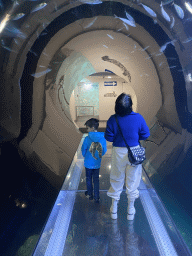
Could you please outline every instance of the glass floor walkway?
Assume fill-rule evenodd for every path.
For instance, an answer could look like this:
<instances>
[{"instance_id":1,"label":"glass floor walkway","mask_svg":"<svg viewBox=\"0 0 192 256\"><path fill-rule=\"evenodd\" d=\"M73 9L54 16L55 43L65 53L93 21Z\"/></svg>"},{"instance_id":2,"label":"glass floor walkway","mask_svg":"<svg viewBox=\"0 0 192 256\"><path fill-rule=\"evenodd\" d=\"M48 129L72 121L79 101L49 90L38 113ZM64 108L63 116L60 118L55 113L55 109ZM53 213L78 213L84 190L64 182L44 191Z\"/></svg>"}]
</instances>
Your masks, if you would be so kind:
<instances>
[{"instance_id":1,"label":"glass floor walkway","mask_svg":"<svg viewBox=\"0 0 192 256\"><path fill-rule=\"evenodd\" d=\"M117 220L111 220L109 209L111 205L111 199L107 195L107 191L110 185L109 180L109 176L111 165L111 157L112 143L107 143L107 152L102 159L100 171L100 202L99 204L86 198L84 194L86 187L86 181L84 165L84 159L81 153L81 146L84 138L88 134L84 134L67 175L61 190L55 203L33 254L35 256L39 256L43 255L50 256L114 256L145 256L155 256L160 255L167 256L186 255L191 255L187 247L173 222L158 196L150 183L144 170L143 169L142 180L139 188L140 192L140 196L135 202L136 213L133 221L127 221L127 199L125 190L122 192L118 207L118 216Z\"/></svg>"}]
</instances>

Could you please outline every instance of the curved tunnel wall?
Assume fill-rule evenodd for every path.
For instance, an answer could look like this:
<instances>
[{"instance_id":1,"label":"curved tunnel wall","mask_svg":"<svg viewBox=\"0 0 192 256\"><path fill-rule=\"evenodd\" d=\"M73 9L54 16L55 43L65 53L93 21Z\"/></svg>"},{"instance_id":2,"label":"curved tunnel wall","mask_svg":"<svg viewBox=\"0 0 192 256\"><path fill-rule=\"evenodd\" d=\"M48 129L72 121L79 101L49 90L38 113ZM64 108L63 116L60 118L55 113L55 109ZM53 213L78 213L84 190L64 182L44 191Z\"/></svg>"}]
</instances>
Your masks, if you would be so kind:
<instances>
[{"instance_id":1,"label":"curved tunnel wall","mask_svg":"<svg viewBox=\"0 0 192 256\"><path fill-rule=\"evenodd\" d=\"M170 83L167 87L167 76L164 76L164 81L163 78L163 74L165 75L165 71L162 72L160 78L163 104L162 108L158 111L158 119L165 125L172 128L177 132L181 132L181 126L185 125L185 121L186 120L182 121L183 116L185 116L186 98L186 91L179 86L184 80L181 72L179 73L176 69L171 69L172 75L174 82L174 91L176 103L177 112L174 114L174 107L175 102L172 101L173 96L170 92ZM49 36L53 37L53 27L58 29L54 31L55 35L60 28L57 24L62 24L63 27L62 21L64 17L73 17L72 13L75 10L69 10L68 12L60 16L46 28L47 34L41 38L40 36L33 46L30 54L27 59L30 63L36 60L40 63L41 61L35 57L35 53L40 56L40 48L39 46L40 44L42 53L47 45L45 42L50 40ZM144 15L140 13L138 14L135 10L131 12L129 9L129 12L135 19L138 24L142 24L145 28L153 37L157 43L161 46L166 42L171 40L161 28L159 25L155 24L151 18L147 17L144 23ZM166 57L168 58L171 56L176 58L176 60L168 60L169 65L177 65L177 69L182 69L182 68L178 60L178 56L173 46L169 46L165 52ZM58 139L62 138L62 132L58 132L57 140L52 132L50 136L50 129L48 132L48 127L50 127L50 123L48 126L48 116L44 124L44 130L58 146L58 143L63 150L63 143ZM89 17L90 13L86 10L90 8L89 6L80 6L75 9L76 12L85 14L84 18ZM33 81L37 83L38 91L36 92L39 96L44 94L44 90L43 86L40 95L39 86L44 84L43 78L35 78L39 82ZM81 33L81 30L74 26L70 29L74 37L80 33ZM107 15L104 8L98 9L96 6L94 9L96 15L101 14L101 10L103 11L102 15ZM123 10L119 4L112 7L114 8L115 13L120 16L119 12ZM41 118L41 124L45 118L41 117L38 122L37 118L35 123L36 127L36 133L32 136L36 137L38 130L38 124ZM42 62L45 65L45 60L47 61L47 66L50 62L50 58L46 60L46 55L45 55ZM68 38L71 38L67 32L67 39L63 35L62 39L66 42ZM31 70L32 73L38 73L37 69L35 64L34 66L35 69ZM38 106L36 111L39 111L34 115L36 119L40 112ZM101 24L97 29L97 24L93 30L102 29ZM50 56L49 45L46 49ZM68 18L68 23L73 22L75 19L69 20ZM161 33L161 39L157 36ZM175 120L178 120L177 115L178 114L180 122ZM30 65L26 63L26 68ZM38 97L38 105L40 98L42 97ZM67 119L69 120L69 115L67 115ZM56 85L57 84L59 77L56 81ZM182 99L177 97L178 94ZM70 152L70 148L66 149ZM41 41L44 41L42 46ZM159 75L161 70L158 70ZM34 96L34 101L37 101ZM68 120L66 120L66 122L71 122ZM107 24L104 21L103 24ZM41 32L45 34L45 31ZM44 102L45 100L45 94L44 97ZM106 25L103 26L106 28ZM49 33L50 30L52 33ZM60 45L61 48L61 42Z\"/></svg>"},{"instance_id":2,"label":"curved tunnel wall","mask_svg":"<svg viewBox=\"0 0 192 256\"><path fill-rule=\"evenodd\" d=\"M31 75L37 72L37 64L40 60L38 56L42 55L44 66L49 65L51 57L54 58L55 51L50 51L47 58L45 49L48 43L55 34L61 29L74 22L79 22L83 19L100 16L107 17L112 17L114 13L118 16L124 16L124 5L116 2L111 3L106 1L99 5L80 5L73 8L63 6L66 11L60 15L52 10L52 22L45 19L45 23L51 23L44 29L38 24L33 32L32 30L29 38L22 46L19 53L14 62L10 58L15 54L11 52L8 64L7 74L11 74L14 80L10 84L17 82L17 88L20 77L21 93L21 131L19 139L21 141L20 146L29 157L34 152L32 144L37 145L40 141L42 143L49 141L49 147L53 142L55 146L55 150L60 150L61 154L65 153L67 164L64 173L69 165L81 137L77 130L67 116L66 119L58 113L58 109L51 108L51 112L57 111L52 115L56 118L54 123L58 122L58 126L53 130L58 132L55 135L47 130L53 120L50 120L45 111L51 106L45 105L50 101L46 97L44 79L40 77L34 79ZM186 57L188 48L183 49L179 40L177 45L175 43L175 47L170 44L164 52L164 54L170 67L177 66L174 68L170 68L171 76L170 83L167 82L168 73L164 77L165 71L158 68L158 60L157 62L154 55L152 59L158 73L160 82L163 104L156 117L155 123L152 132L152 137L153 144L147 144L148 156L149 160L146 165L146 167L155 162L157 154L162 159L157 141L153 141L161 128L155 126L157 122L162 123L160 127L165 126L167 130L162 135L162 140L158 135L158 140L162 142L169 132L175 134L180 133L179 140L184 141L188 135L182 129L186 129L186 118L188 118L187 97L185 86L179 86L185 84L183 73L179 71L189 62L180 57L181 51ZM160 47L167 42L172 40L173 33L166 32L161 28L165 25L161 22L162 27L151 18L145 15L140 11L126 6L127 9L134 18L137 24L146 29ZM73 29L67 36L65 40L65 44L74 37L82 33L81 24L79 23L79 27ZM64 143L69 146L64 148L61 138L63 137L65 142L72 130L77 144ZM100 26L89 29L114 29L112 24L109 25L104 23L102 27ZM0 121L2 125L6 123L5 127L11 132L10 126L7 120L4 122ZM170 89L171 82L174 85L172 93ZM58 128L63 121L63 126L62 131ZM57 153L55 153L56 161L60 161ZM18 131L13 133L13 137L17 137ZM133 39L141 42L136 35ZM149 55L153 53L148 49L146 51ZM121 33L128 34L125 28ZM119 28L120 24L116 24L115 30ZM5 75L6 80L4 84L8 84L8 80ZM24 107L28 101L27 111ZM56 51L64 42L56 47ZM60 167L58 163L53 169ZM59 171L55 174L63 175ZM154 165L153 170L159 167ZM4 73L6 65L4 63ZM38 86L38 91L34 88ZM147 46L146 42L142 45ZM68 128L70 132L66 133ZM163 158L166 159L166 153ZM34 101L38 102L37 106ZM173 145L172 150L174 149L175 145ZM141 8L135 5L134 7ZM179 63L183 61L182 65ZM153 153L155 148L155 155ZM39 35L38 39L35 38Z\"/></svg>"}]
</instances>

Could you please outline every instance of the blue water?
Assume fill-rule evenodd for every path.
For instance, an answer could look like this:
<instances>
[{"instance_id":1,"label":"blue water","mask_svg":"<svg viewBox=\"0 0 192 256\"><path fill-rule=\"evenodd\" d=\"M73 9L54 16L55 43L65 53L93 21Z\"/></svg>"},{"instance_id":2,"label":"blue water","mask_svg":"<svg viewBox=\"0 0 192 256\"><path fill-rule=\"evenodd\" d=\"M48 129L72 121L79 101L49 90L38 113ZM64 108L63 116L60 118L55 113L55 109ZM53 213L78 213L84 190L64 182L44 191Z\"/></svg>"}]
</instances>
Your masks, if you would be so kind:
<instances>
[{"instance_id":1,"label":"blue water","mask_svg":"<svg viewBox=\"0 0 192 256\"><path fill-rule=\"evenodd\" d=\"M9 143L2 148L2 154L0 157L1 166L2 170L1 175L1 200L0 217L1 221L0 223L1 227L0 238L0 256L26 256L31 254L45 224L57 196L58 192L53 186L46 181L46 179L33 169L24 163L20 158L16 150ZM26 204L26 208L21 207L22 203ZM22 247L25 250L21 250Z\"/></svg>"},{"instance_id":2,"label":"blue water","mask_svg":"<svg viewBox=\"0 0 192 256\"><path fill-rule=\"evenodd\" d=\"M159 196L169 213L176 225L180 233L191 252L192 252L192 206L191 202L192 194L192 177L191 173L192 169L192 161L191 157L192 153L192 146L188 151L185 157L180 165L176 168L172 167L172 172L169 171L170 174L166 176L159 183L159 175L155 175L152 177L150 179ZM165 166L162 168L166 168Z\"/></svg>"}]
</instances>

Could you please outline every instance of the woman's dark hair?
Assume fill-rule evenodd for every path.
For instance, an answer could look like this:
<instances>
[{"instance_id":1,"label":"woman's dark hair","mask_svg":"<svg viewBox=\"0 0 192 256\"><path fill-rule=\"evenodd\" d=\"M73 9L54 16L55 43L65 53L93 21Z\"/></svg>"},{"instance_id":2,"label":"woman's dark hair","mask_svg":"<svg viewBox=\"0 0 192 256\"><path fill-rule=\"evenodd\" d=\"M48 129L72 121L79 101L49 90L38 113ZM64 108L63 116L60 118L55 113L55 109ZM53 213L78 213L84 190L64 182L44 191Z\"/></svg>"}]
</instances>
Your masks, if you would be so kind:
<instances>
[{"instance_id":1,"label":"woman's dark hair","mask_svg":"<svg viewBox=\"0 0 192 256\"><path fill-rule=\"evenodd\" d=\"M120 116L124 116L130 114L132 111L132 100L130 95L128 94L123 93L117 97L115 104L115 113Z\"/></svg>"},{"instance_id":2,"label":"woman's dark hair","mask_svg":"<svg viewBox=\"0 0 192 256\"><path fill-rule=\"evenodd\" d=\"M85 124L83 125L90 127L90 128L94 127L95 130L97 130L99 126L99 120L94 118L90 118L92 119L87 120Z\"/></svg>"}]
</instances>

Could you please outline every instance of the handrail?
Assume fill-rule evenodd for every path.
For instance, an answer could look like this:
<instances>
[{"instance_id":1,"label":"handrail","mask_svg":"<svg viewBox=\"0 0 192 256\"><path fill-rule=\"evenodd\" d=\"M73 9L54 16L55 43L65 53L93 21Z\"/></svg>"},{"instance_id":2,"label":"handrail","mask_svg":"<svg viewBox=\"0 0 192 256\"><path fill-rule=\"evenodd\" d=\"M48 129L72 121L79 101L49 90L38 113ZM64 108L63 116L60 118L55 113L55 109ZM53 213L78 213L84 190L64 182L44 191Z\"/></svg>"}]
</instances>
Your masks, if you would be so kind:
<instances>
[{"instance_id":1,"label":"handrail","mask_svg":"<svg viewBox=\"0 0 192 256\"><path fill-rule=\"evenodd\" d=\"M45 225L43 229L38 242L34 250L32 255L35 256L43 255L47 256L52 255L58 256L63 254L62 253L66 238L74 203L76 194L78 187L81 174L83 167L84 160L81 154L81 148L85 135L83 136L80 143L72 162L62 187L59 193L55 203L52 209ZM62 234L58 231L62 229Z\"/></svg>"}]
</instances>

